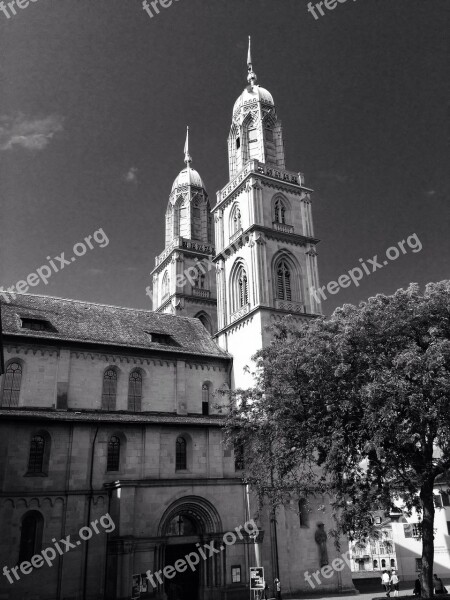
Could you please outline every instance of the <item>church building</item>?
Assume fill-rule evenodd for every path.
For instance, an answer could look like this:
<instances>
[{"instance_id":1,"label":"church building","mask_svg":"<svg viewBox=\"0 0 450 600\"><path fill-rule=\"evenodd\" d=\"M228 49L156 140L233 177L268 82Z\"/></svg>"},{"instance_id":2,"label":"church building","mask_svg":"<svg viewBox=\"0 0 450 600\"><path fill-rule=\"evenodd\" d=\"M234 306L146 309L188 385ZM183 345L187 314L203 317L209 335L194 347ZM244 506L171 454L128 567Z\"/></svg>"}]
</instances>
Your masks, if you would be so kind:
<instances>
[{"instance_id":1,"label":"church building","mask_svg":"<svg viewBox=\"0 0 450 600\"><path fill-rule=\"evenodd\" d=\"M283 597L312 591L304 575L315 571L339 556L327 532L333 525L326 497L301 498L276 512L276 522L262 514L255 530L246 526L253 517L256 502L242 480L242 464L223 440L223 416L216 404L227 400L227 390L252 385L251 356L271 339L267 327L290 314L300 321L322 314L320 305L307 290L318 287L317 255L311 208L311 193L301 172L287 170L282 127L272 95L258 84L249 48L247 85L234 104L228 142L229 182L219 191L212 207L202 177L192 166L188 136L185 147L185 166L172 184L165 219L165 249L157 256L152 274L153 312L37 295L15 294L2 307L5 372L0 378L0 600L122 600L139 597L160 600L241 600L249 597L250 567L262 567L272 597L275 577L280 579ZM353 591L350 569L346 567L321 580L320 592ZM198 560L192 569L171 568L196 553ZM227 532L234 532L232 543L223 544ZM35 559L43 551L50 561Z\"/></svg>"}]
</instances>

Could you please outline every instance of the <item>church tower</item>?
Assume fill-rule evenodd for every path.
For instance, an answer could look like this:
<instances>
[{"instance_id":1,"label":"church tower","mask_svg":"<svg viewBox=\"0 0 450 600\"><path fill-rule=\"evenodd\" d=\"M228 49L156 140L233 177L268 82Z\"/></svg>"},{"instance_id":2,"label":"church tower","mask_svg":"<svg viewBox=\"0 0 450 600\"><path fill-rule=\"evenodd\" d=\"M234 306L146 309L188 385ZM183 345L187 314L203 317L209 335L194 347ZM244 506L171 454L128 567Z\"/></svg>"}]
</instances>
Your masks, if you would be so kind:
<instances>
[{"instance_id":1,"label":"church tower","mask_svg":"<svg viewBox=\"0 0 450 600\"><path fill-rule=\"evenodd\" d=\"M289 313L300 321L321 314L321 305L309 291L319 287L316 246L319 241L314 235L311 208L311 189L306 187L303 174L287 170L286 166L282 127L272 96L268 91L257 84L257 77L253 69L250 44L249 40L247 86L234 104L228 144L230 182L217 194L217 203L213 210L215 222L217 281L218 321L217 339L220 345L234 356L234 387L245 387L252 384L252 377L244 367L251 366L251 356L271 340L266 328Z\"/></svg>"},{"instance_id":2,"label":"church tower","mask_svg":"<svg viewBox=\"0 0 450 600\"><path fill-rule=\"evenodd\" d=\"M214 243L214 229L208 196L202 179L197 171L191 167L192 159L189 152L189 127L184 150L186 167L181 171L174 181L170 195L165 218L165 250L155 258L155 267L152 272L153 280L153 311L167 313L176 315L199 318L211 334L217 330L217 322L216 279L212 259L215 254Z\"/></svg>"}]
</instances>

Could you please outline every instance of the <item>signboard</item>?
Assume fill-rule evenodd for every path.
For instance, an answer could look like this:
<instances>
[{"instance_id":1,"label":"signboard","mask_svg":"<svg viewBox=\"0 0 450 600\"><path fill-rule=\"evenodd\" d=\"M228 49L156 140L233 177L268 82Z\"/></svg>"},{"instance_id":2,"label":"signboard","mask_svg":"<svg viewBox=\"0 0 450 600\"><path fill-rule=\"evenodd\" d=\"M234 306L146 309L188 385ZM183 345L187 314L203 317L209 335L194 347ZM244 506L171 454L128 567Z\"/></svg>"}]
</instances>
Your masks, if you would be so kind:
<instances>
[{"instance_id":1,"label":"signboard","mask_svg":"<svg viewBox=\"0 0 450 600\"><path fill-rule=\"evenodd\" d=\"M131 599L134 600L139 599L141 594L141 576L140 574L136 574L132 576L132 588Z\"/></svg>"},{"instance_id":2,"label":"signboard","mask_svg":"<svg viewBox=\"0 0 450 600\"><path fill-rule=\"evenodd\" d=\"M265 583L264 580L264 567L250 567L250 590L264 590Z\"/></svg>"}]
</instances>

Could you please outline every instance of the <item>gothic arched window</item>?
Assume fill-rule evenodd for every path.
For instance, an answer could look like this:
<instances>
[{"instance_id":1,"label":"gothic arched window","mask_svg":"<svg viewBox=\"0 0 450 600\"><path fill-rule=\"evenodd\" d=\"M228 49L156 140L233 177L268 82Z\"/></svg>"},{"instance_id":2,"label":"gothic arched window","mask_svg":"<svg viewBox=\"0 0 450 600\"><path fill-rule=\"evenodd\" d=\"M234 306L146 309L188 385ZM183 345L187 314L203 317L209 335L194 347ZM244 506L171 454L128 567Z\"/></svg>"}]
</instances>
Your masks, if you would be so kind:
<instances>
[{"instance_id":1,"label":"gothic arched window","mask_svg":"<svg viewBox=\"0 0 450 600\"><path fill-rule=\"evenodd\" d=\"M202 386L202 414L205 415L209 415L210 390L210 387L208 383L204 383Z\"/></svg>"},{"instance_id":2,"label":"gothic arched window","mask_svg":"<svg viewBox=\"0 0 450 600\"><path fill-rule=\"evenodd\" d=\"M245 269L241 267L238 274L237 278L238 292L238 304L237 309L241 308L247 304L248 304L248 284L247 275Z\"/></svg>"},{"instance_id":3,"label":"gothic arched window","mask_svg":"<svg viewBox=\"0 0 450 600\"><path fill-rule=\"evenodd\" d=\"M120 467L120 438L116 436L111 436L108 443L107 456L107 471L118 471Z\"/></svg>"},{"instance_id":4,"label":"gothic arched window","mask_svg":"<svg viewBox=\"0 0 450 600\"><path fill-rule=\"evenodd\" d=\"M117 372L114 368L109 368L105 370L103 378L102 403L102 410L115 410L116 406L117 384Z\"/></svg>"},{"instance_id":5,"label":"gothic arched window","mask_svg":"<svg viewBox=\"0 0 450 600\"><path fill-rule=\"evenodd\" d=\"M18 406L22 375L22 366L20 362L16 361L12 361L7 366L4 379L1 402L1 406Z\"/></svg>"},{"instance_id":6,"label":"gothic arched window","mask_svg":"<svg viewBox=\"0 0 450 600\"><path fill-rule=\"evenodd\" d=\"M276 223L285 224L286 222L286 208L283 201L279 198L278 198L275 203L274 208L274 220Z\"/></svg>"},{"instance_id":7,"label":"gothic arched window","mask_svg":"<svg viewBox=\"0 0 450 600\"><path fill-rule=\"evenodd\" d=\"M19 563L26 561L30 561L31 558L41 550L44 519L41 513L34 510L26 512L22 519L20 540L19 559Z\"/></svg>"},{"instance_id":8,"label":"gothic arched window","mask_svg":"<svg viewBox=\"0 0 450 600\"><path fill-rule=\"evenodd\" d=\"M141 411L142 391L142 374L139 370L135 370L130 373L129 379L128 398L128 410L130 411L137 412Z\"/></svg>"},{"instance_id":9,"label":"gothic arched window","mask_svg":"<svg viewBox=\"0 0 450 600\"><path fill-rule=\"evenodd\" d=\"M278 264L277 271L277 298L284 300L292 300L291 281L291 273L288 265L284 259Z\"/></svg>"},{"instance_id":10,"label":"gothic arched window","mask_svg":"<svg viewBox=\"0 0 450 600\"><path fill-rule=\"evenodd\" d=\"M162 299L165 299L169 294L169 276L167 270L164 274L162 282Z\"/></svg>"},{"instance_id":11,"label":"gothic arched window","mask_svg":"<svg viewBox=\"0 0 450 600\"><path fill-rule=\"evenodd\" d=\"M176 470L187 470L187 443L185 437L178 437L176 441Z\"/></svg>"},{"instance_id":12,"label":"gothic arched window","mask_svg":"<svg viewBox=\"0 0 450 600\"><path fill-rule=\"evenodd\" d=\"M36 435L31 438L28 465L28 474L42 474L44 470L44 462L46 446L46 441L44 435Z\"/></svg>"}]
</instances>

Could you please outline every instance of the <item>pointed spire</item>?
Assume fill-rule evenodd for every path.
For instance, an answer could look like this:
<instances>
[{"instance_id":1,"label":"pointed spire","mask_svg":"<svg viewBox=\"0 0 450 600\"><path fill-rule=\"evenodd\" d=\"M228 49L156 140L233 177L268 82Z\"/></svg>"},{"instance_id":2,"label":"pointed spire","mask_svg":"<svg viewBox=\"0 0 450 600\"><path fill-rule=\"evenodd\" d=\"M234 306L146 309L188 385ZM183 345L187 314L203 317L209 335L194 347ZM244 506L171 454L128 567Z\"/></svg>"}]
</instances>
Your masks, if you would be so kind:
<instances>
[{"instance_id":1,"label":"pointed spire","mask_svg":"<svg viewBox=\"0 0 450 600\"><path fill-rule=\"evenodd\" d=\"M251 52L251 36L249 36L248 57L247 56L248 73L247 80L250 85L254 85L257 81L257 77L253 70Z\"/></svg>"},{"instance_id":2,"label":"pointed spire","mask_svg":"<svg viewBox=\"0 0 450 600\"><path fill-rule=\"evenodd\" d=\"M185 146L184 147L184 151L185 157L184 162L189 166L192 161L192 159L189 153L189 127L188 125L187 129Z\"/></svg>"}]
</instances>

